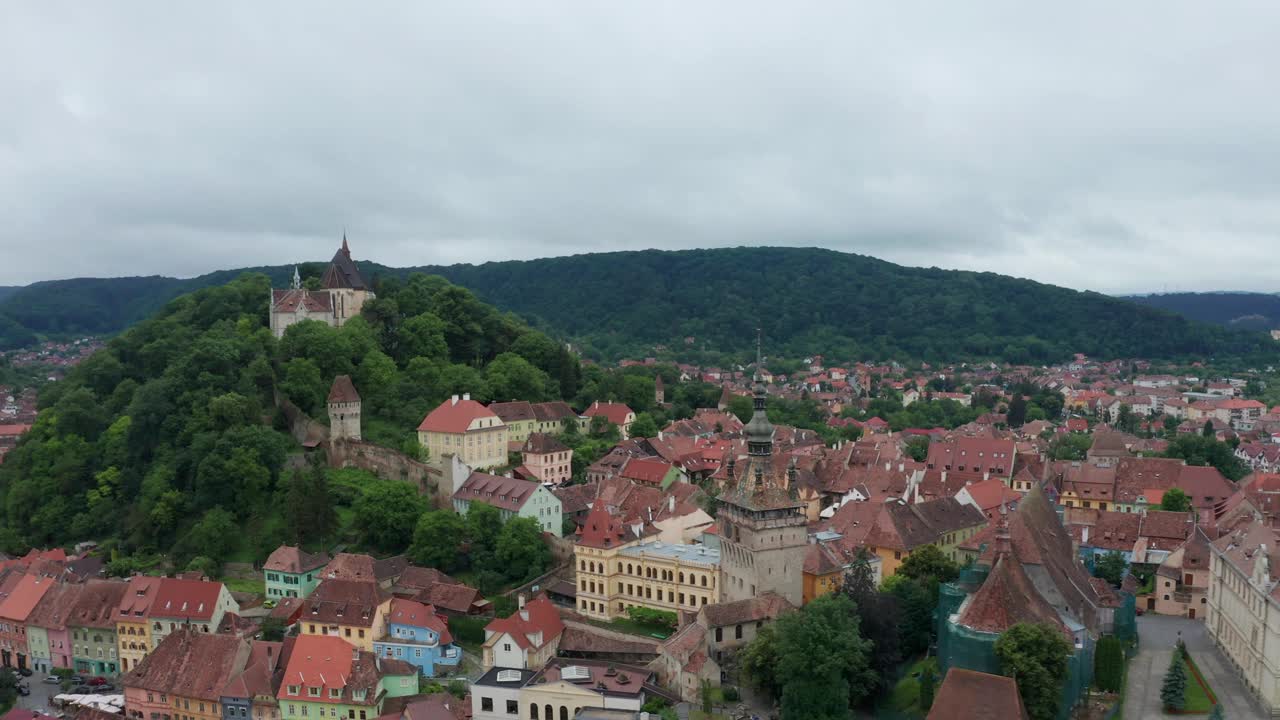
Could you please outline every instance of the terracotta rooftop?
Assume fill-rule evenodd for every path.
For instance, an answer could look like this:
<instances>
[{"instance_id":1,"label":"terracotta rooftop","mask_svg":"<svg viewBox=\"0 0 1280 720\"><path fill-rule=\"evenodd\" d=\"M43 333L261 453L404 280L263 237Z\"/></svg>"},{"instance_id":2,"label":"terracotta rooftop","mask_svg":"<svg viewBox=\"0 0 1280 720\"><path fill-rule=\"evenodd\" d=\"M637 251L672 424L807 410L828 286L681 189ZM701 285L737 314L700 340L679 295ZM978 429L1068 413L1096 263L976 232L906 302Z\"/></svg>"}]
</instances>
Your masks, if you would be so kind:
<instances>
[{"instance_id":1,"label":"terracotta rooftop","mask_svg":"<svg viewBox=\"0 0 1280 720\"><path fill-rule=\"evenodd\" d=\"M568 451L569 449L553 435L545 433L531 433L522 448L522 452L534 454L543 454Z\"/></svg>"},{"instance_id":2,"label":"terracotta rooftop","mask_svg":"<svg viewBox=\"0 0 1280 720\"><path fill-rule=\"evenodd\" d=\"M629 407L621 403L601 403L598 401L584 411L583 415L587 417L603 416L611 423L620 427L626 424L627 420L627 416L633 412Z\"/></svg>"},{"instance_id":3,"label":"terracotta rooftop","mask_svg":"<svg viewBox=\"0 0 1280 720\"><path fill-rule=\"evenodd\" d=\"M324 579L303 602L301 621L370 628L374 625L378 607L390 597L383 592L373 580L364 581L331 579Z\"/></svg>"},{"instance_id":4,"label":"terracotta rooftop","mask_svg":"<svg viewBox=\"0 0 1280 720\"><path fill-rule=\"evenodd\" d=\"M428 414L417 428L420 431L458 434L467 432L474 420L491 418L496 427L502 420L493 412L477 401L455 397L446 400Z\"/></svg>"},{"instance_id":5,"label":"terracotta rooftop","mask_svg":"<svg viewBox=\"0 0 1280 720\"><path fill-rule=\"evenodd\" d=\"M298 547L283 545L272 552L263 566L264 570L298 574L324 567L332 560L327 553L307 553Z\"/></svg>"},{"instance_id":6,"label":"terracotta rooftop","mask_svg":"<svg viewBox=\"0 0 1280 720\"><path fill-rule=\"evenodd\" d=\"M526 401L512 401L510 402L496 402L488 404L488 409L498 416L503 422L508 424L516 422L536 420L532 404Z\"/></svg>"},{"instance_id":7,"label":"terracotta rooftop","mask_svg":"<svg viewBox=\"0 0 1280 720\"><path fill-rule=\"evenodd\" d=\"M193 621L207 621L213 618L223 586L221 582L172 578L162 578L156 597L150 608L150 617L177 618Z\"/></svg>"},{"instance_id":8,"label":"terracotta rooftop","mask_svg":"<svg viewBox=\"0 0 1280 720\"><path fill-rule=\"evenodd\" d=\"M123 676L122 683L127 688L137 688L187 698L217 702L222 690L232 678L242 670L250 654L249 642L236 637L202 632L187 628L179 628L165 638L135 669Z\"/></svg>"},{"instance_id":9,"label":"terracotta rooftop","mask_svg":"<svg viewBox=\"0 0 1280 720\"><path fill-rule=\"evenodd\" d=\"M545 595L545 593L527 602L525 606L506 618L496 619L485 626L486 639L502 634L507 634L522 648L541 648L555 641L565 629L557 609Z\"/></svg>"},{"instance_id":10,"label":"terracotta rooftop","mask_svg":"<svg viewBox=\"0 0 1280 720\"><path fill-rule=\"evenodd\" d=\"M476 471L472 473L467 479L453 494L454 500L481 502L512 512L518 512L540 487L540 483L515 478L498 476Z\"/></svg>"},{"instance_id":11,"label":"terracotta rooftop","mask_svg":"<svg viewBox=\"0 0 1280 720\"><path fill-rule=\"evenodd\" d=\"M115 580L91 580L86 583L66 621L68 626L114 629L116 621L116 611L128 587L126 582Z\"/></svg>"},{"instance_id":12,"label":"terracotta rooftop","mask_svg":"<svg viewBox=\"0 0 1280 720\"><path fill-rule=\"evenodd\" d=\"M1051 625L1069 636L1056 611L1046 601L1036 589L1014 553L999 556L990 573L976 593L972 595L961 610L958 624L982 632L999 634L1019 623L1035 623Z\"/></svg>"},{"instance_id":13,"label":"terracotta rooftop","mask_svg":"<svg viewBox=\"0 0 1280 720\"><path fill-rule=\"evenodd\" d=\"M350 376L345 374L336 376L330 390L327 400L329 404L340 403L359 403L361 399L353 384Z\"/></svg>"},{"instance_id":14,"label":"terracotta rooftop","mask_svg":"<svg viewBox=\"0 0 1280 720\"><path fill-rule=\"evenodd\" d=\"M0 604L0 618L24 625L39 602L56 582L50 578L43 578L30 575L23 575L17 585Z\"/></svg>"},{"instance_id":15,"label":"terracotta rooftop","mask_svg":"<svg viewBox=\"0 0 1280 720\"><path fill-rule=\"evenodd\" d=\"M771 592L766 592L756 597L734 602L710 604L702 607L699 612L710 628L764 620L772 620L793 607L784 597Z\"/></svg>"},{"instance_id":16,"label":"terracotta rooftop","mask_svg":"<svg viewBox=\"0 0 1280 720\"><path fill-rule=\"evenodd\" d=\"M973 671L961 668L952 668L947 674L938 689L927 720L1030 720L1022 703L1016 682L1013 678Z\"/></svg>"}]
</instances>

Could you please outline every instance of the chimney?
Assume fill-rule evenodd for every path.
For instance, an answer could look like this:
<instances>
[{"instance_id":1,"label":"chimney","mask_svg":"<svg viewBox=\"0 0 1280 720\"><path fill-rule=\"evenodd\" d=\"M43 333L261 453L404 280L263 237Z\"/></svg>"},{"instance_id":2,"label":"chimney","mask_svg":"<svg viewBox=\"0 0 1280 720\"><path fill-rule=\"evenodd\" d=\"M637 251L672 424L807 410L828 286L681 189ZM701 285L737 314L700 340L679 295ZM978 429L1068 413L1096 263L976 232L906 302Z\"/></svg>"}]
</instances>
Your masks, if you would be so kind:
<instances>
[{"instance_id":1,"label":"chimney","mask_svg":"<svg viewBox=\"0 0 1280 720\"><path fill-rule=\"evenodd\" d=\"M523 593L518 593L518 609L524 609L527 599L526 595Z\"/></svg>"},{"instance_id":2,"label":"chimney","mask_svg":"<svg viewBox=\"0 0 1280 720\"><path fill-rule=\"evenodd\" d=\"M1081 544L1087 544L1089 539L1090 526L1084 525L1082 529L1082 537Z\"/></svg>"},{"instance_id":3,"label":"chimney","mask_svg":"<svg viewBox=\"0 0 1280 720\"><path fill-rule=\"evenodd\" d=\"M669 496L668 500L669 508L669 512L674 512L675 508L675 500L674 496Z\"/></svg>"},{"instance_id":4,"label":"chimney","mask_svg":"<svg viewBox=\"0 0 1280 720\"><path fill-rule=\"evenodd\" d=\"M359 661L359 652L360 652L358 648L353 647L352 652L352 661Z\"/></svg>"},{"instance_id":5,"label":"chimney","mask_svg":"<svg viewBox=\"0 0 1280 720\"><path fill-rule=\"evenodd\" d=\"M904 462L900 462L898 467L898 471L901 472L905 471L905 464Z\"/></svg>"},{"instance_id":6,"label":"chimney","mask_svg":"<svg viewBox=\"0 0 1280 720\"><path fill-rule=\"evenodd\" d=\"M891 468L891 463L886 461L885 466L885 470L890 472Z\"/></svg>"},{"instance_id":7,"label":"chimney","mask_svg":"<svg viewBox=\"0 0 1280 720\"><path fill-rule=\"evenodd\" d=\"M469 401L470 399L470 394L468 393L464 393L462 397L463 400Z\"/></svg>"},{"instance_id":8,"label":"chimney","mask_svg":"<svg viewBox=\"0 0 1280 720\"><path fill-rule=\"evenodd\" d=\"M451 405L456 406L456 405L459 401L459 395L455 394L453 394L451 400Z\"/></svg>"}]
</instances>

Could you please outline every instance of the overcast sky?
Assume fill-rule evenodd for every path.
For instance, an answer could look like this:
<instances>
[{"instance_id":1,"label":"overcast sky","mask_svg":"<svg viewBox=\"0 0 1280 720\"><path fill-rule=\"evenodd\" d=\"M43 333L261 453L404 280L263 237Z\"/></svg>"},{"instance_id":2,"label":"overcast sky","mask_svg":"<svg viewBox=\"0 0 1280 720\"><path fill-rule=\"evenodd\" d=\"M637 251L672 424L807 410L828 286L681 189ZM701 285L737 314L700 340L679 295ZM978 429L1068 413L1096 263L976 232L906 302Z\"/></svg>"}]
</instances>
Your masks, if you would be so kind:
<instances>
[{"instance_id":1,"label":"overcast sky","mask_svg":"<svg viewBox=\"0 0 1280 720\"><path fill-rule=\"evenodd\" d=\"M0 9L0 285L86 275L194 275L218 269L328 258L347 227L354 256L394 266L530 258L622 249L816 244L914 265L987 270L1105 292L1211 289L1275 290L1280 242L1280 3L776 2L349 2L64 2L13 0Z\"/></svg>"}]
</instances>

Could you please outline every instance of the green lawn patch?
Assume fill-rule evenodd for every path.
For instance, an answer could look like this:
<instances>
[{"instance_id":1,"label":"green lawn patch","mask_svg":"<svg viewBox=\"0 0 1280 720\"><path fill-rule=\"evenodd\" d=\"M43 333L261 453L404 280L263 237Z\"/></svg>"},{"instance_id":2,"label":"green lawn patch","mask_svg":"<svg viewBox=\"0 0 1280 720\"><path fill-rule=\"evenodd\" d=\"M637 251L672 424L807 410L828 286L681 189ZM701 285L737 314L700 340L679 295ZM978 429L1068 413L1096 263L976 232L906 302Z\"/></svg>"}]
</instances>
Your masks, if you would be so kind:
<instances>
[{"instance_id":1,"label":"green lawn patch","mask_svg":"<svg viewBox=\"0 0 1280 720\"><path fill-rule=\"evenodd\" d=\"M614 619L606 624L602 624L603 627L625 633L657 639L666 639L673 633L667 626L637 621L630 618L621 617Z\"/></svg>"},{"instance_id":2,"label":"green lawn patch","mask_svg":"<svg viewBox=\"0 0 1280 720\"><path fill-rule=\"evenodd\" d=\"M885 703L888 710L898 713L925 715L925 711L919 707L919 699L920 688L919 677L926 670L932 672L937 678L937 669L936 658L925 658L914 663L907 669L903 676L891 691ZM941 679L935 681L935 688L941 683Z\"/></svg>"},{"instance_id":3,"label":"green lawn patch","mask_svg":"<svg viewBox=\"0 0 1280 720\"><path fill-rule=\"evenodd\" d=\"M263 581L260 579L228 578L221 580L230 591L263 595L265 590Z\"/></svg>"},{"instance_id":4,"label":"green lawn patch","mask_svg":"<svg viewBox=\"0 0 1280 720\"><path fill-rule=\"evenodd\" d=\"M1188 655L1183 655L1183 661L1187 677L1186 689L1184 693L1185 706L1182 714L1206 714L1211 711L1216 699L1199 670Z\"/></svg>"}]
</instances>

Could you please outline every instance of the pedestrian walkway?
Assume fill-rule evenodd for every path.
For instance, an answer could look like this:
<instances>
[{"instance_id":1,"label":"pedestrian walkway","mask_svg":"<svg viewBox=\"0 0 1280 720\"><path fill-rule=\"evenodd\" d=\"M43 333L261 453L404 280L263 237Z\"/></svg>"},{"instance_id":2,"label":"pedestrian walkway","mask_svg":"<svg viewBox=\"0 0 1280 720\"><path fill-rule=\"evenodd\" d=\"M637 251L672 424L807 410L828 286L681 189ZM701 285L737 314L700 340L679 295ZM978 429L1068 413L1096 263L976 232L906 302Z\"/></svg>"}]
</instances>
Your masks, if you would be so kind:
<instances>
[{"instance_id":1,"label":"pedestrian walkway","mask_svg":"<svg viewBox=\"0 0 1280 720\"><path fill-rule=\"evenodd\" d=\"M1224 708L1225 716L1233 720L1263 720L1264 716L1251 695L1207 635L1202 621L1162 616L1147 615L1137 618L1141 652L1130 662L1124 712L1124 720L1146 720L1165 717L1160 698L1161 685L1172 658L1173 648L1179 638L1183 640L1197 665Z\"/></svg>"}]
</instances>

